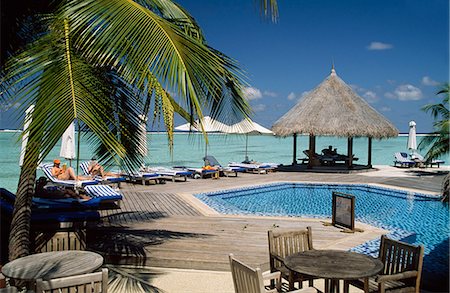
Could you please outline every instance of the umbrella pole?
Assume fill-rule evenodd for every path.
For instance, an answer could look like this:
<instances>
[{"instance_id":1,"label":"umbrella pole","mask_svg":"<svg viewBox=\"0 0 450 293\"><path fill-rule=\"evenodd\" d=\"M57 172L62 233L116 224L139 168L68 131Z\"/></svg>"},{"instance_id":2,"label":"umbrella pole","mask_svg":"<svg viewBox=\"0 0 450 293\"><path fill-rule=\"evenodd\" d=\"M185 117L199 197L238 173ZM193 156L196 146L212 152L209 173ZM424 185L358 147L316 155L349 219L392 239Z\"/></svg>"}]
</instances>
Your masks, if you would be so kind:
<instances>
[{"instance_id":1,"label":"umbrella pole","mask_svg":"<svg viewBox=\"0 0 450 293\"><path fill-rule=\"evenodd\" d=\"M248 134L246 134L246 140L245 155L245 161L247 162L249 161L248 156L248 151L247 153L248 147Z\"/></svg>"},{"instance_id":2,"label":"umbrella pole","mask_svg":"<svg viewBox=\"0 0 450 293\"><path fill-rule=\"evenodd\" d=\"M77 120L77 126L78 130L77 139L77 146L76 163L76 175L78 179L79 167L79 163L80 145L80 133L81 135L80 127L78 119Z\"/></svg>"},{"instance_id":3,"label":"umbrella pole","mask_svg":"<svg viewBox=\"0 0 450 293\"><path fill-rule=\"evenodd\" d=\"M293 136L293 161L292 165L297 165L297 159L296 161L297 151L297 133L294 133Z\"/></svg>"}]
</instances>

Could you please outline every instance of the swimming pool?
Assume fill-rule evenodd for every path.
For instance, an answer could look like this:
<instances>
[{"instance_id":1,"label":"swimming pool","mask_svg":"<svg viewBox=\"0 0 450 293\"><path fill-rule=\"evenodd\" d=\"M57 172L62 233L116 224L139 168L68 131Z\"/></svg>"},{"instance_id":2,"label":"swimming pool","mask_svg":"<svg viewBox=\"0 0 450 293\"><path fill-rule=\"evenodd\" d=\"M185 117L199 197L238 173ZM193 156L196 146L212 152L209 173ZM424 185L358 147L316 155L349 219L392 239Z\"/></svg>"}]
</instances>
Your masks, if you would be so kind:
<instances>
[{"instance_id":1,"label":"swimming pool","mask_svg":"<svg viewBox=\"0 0 450 293\"><path fill-rule=\"evenodd\" d=\"M443 272L448 280L448 266L449 210L448 205L441 203L436 196L427 194L392 189L365 184L324 184L302 183L278 183L223 191L197 194L195 196L219 212L226 214L323 218L331 218L332 191L336 191L355 195L355 220L392 231L389 237L414 244L424 244L425 252L424 271ZM354 248L351 250L378 256L379 238Z\"/></svg>"}]
</instances>

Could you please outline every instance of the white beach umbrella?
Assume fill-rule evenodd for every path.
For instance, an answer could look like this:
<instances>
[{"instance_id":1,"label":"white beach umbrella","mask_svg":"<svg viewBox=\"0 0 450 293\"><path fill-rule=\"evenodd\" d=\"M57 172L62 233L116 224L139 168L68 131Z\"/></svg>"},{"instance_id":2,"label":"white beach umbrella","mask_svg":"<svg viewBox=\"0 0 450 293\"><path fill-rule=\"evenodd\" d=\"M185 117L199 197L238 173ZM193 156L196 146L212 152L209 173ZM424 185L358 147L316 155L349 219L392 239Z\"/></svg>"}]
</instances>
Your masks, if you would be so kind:
<instances>
[{"instance_id":1,"label":"white beach umbrella","mask_svg":"<svg viewBox=\"0 0 450 293\"><path fill-rule=\"evenodd\" d=\"M415 121L410 121L409 124L409 130L407 146L408 150L412 151L411 152L411 154L414 154L416 152L417 148L416 129L416 125Z\"/></svg>"},{"instance_id":2,"label":"white beach umbrella","mask_svg":"<svg viewBox=\"0 0 450 293\"><path fill-rule=\"evenodd\" d=\"M224 133L229 133L231 127L210 117L205 115L200 124L200 120L196 120L192 125L189 123L183 124L174 128L175 130L179 131L190 132L188 131L197 132L201 132L202 130L202 125L204 130L204 131L208 133L212 133L216 132L217 133L221 132ZM207 154L207 143L205 143L205 157Z\"/></svg>"},{"instance_id":3,"label":"white beach umbrella","mask_svg":"<svg viewBox=\"0 0 450 293\"><path fill-rule=\"evenodd\" d=\"M229 126L212 118L208 116L205 116L200 123L200 120L196 120L192 125L189 123L183 124L177 127L175 127L175 130L188 132L187 131L197 132L201 132L202 130L201 126L203 126L204 131L208 133L211 132L223 132L225 133L229 131Z\"/></svg>"},{"instance_id":4,"label":"white beach umbrella","mask_svg":"<svg viewBox=\"0 0 450 293\"><path fill-rule=\"evenodd\" d=\"M138 135L140 143L139 146L139 153L144 157L146 157L148 154L147 141L147 117L143 115L139 115L140 123L138 131Z\"/></svg>"},{"instance_id":5,"label":"white beach umbrella","mask_svg":"<svg viewBox=\"0 0 450 293\"><path fill-rule=\"evenodd\" d=\"M62 157L68 160L70 160L70 166L71 164L71 160L72 160L76 157L75 152L75 127L74 122L72 122L63 134L62 139L60 153L60 157Z\"/></svg>"},{"instance_id":6,"label":"white beach umbrella","mask_svg":"<svg viewBox=\"0 0 450 293\"><path fill-rule=\"evenodd\" d=\"M35 105L31 105L25 112L25 118L23 132L24 130L24 134L22 137L22 143L20 156L19 161L19 166L22 166L23 164L26 147L28 140L28 134L27 130L32 120L32 114L34 110Z\"/></svg>"},{"instance_id":7,"label":"white beach umbrella","mask_svg":"<svg viewBox=\"0 0 450 293\"><path fill-rule=\"evenodd\" d=\"M273 132L257 123L250 120L242 120L242 121L231 126L230 127L229 133L241 134L245 134L246 136L245 157L245 161L248 161L248 136L250 135L267 134L273 134Z\"/></svg>"}]
</instances>

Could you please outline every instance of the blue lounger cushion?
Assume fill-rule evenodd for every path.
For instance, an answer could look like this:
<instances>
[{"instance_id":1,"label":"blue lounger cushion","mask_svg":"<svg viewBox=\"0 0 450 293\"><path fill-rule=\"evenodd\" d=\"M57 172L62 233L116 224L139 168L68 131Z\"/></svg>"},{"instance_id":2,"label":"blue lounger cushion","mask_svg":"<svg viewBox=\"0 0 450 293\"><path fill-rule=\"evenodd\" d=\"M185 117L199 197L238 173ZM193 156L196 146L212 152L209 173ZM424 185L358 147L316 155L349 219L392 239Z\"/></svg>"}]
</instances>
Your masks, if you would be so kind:
<instances>
[{"instance_id":1,"label":"blue lounger cushion","mask_svg":"<svg viewBox=\"0 0 450 293\"><path fill-rule=\"evenodd\" d=\"M71 198L57 199L33 197L32 202L32 209L46 210L53 209L98 209L102 201L102 198L92 198L88 200L84 200ZM4 201L8 202L13 206L16 198L15 194L12 193L4 188L0 188L0 196Z\"/></svg>"},{"instance_id":2,"label":"blue lounger cushion","mask_svg":"<svg viewBox=\"0 0 450 293\"><path fill-rule=\"evenodd\" d=\"M123 195L116 191L108 185L88 185L90 186L85 186L84 190L88 196L90 196L94 198L100 198L104 200L121 200L123 199Z\"/></svg>"},{"instance_id":3,"label":"blue lounger cushion","mask_svg":"<svg viewBox=\"0 0 450 293\"><path fill-rule=\"evenodd\" d=\"M45 223L45 224L53 222L75 222L96 221L100 219L100 214L96 211L60 211L62 212L54 211L50 212L47 210L44 211L37 209L32 208L31 220L33 224L40 223ZM2 217L6 216L11 218L13 213L14 207L14 202L10 202L8 199L1 197L0 202L1 213Z\"/></svg>"},{"instance_id":4,"label":"blue lounger cushion","mask_svg":"<svg viewBox=\"0 0 450 293\"><path fill-rule=\"evenodd\" d=\"M51 199L45 198L33 197L33 203L37 209L95 209L99 208L103 198L92 198L88 200L82 200L69 198L65 199Z\"/></svg>"}]
</instances>

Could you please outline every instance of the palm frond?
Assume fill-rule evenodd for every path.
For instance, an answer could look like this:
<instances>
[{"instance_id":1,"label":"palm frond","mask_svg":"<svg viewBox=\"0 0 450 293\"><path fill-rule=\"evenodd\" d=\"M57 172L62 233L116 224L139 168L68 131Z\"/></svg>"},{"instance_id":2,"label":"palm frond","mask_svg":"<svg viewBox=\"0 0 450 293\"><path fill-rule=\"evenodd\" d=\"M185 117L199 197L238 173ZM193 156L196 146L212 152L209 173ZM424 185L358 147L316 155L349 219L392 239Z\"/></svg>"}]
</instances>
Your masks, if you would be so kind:
<instances>
[{"instance_id":1,"label":"palm frond","mask_svg":"<svg viewBox=\"0 0 450 293\"><path fill-rule=\"evenodd\" d=\"M265 18L271 18L272 22L277 22L279 15L278 11L278 7L277 0L260 0L260 8L261 12Z\"/></svg>"},{"instance_id":2,"label":"palm frond","mask_svg":"<svg viewBox=\"0 0 450 293\"><path fill-rule=\"evenodd\" d=\"M73 51L67 45L67 36L64 30L64 24L59 21L52 21L49 26L51 31L39 39L9 63L7 79L12 80L9 90L15 90L16 100L22 104L22 110L27 108L31 104L36 104L29 130L29 144L37 148L36 152L41 153L43 159L58 141L70 123L76 119L83 122L93 132L108 146L110 152L125 156L124 149L111 133L107 127L114 119L110 114L111 105L104 99L106 91L103 83L95 78L92 67ZM26 159L23 166L31 168L36 167L28 164ZM40 132L44 134L40 136L35 134Z\"/></svg>"},{"instance_id":3,"label":"palm frond","mask_svg":"<svg viewBox=\"0 0 450 293\"><path fill-rule=\"evenodd\" d=\"M227 76L232 76L235 81L239 82L243 79L241 72L227 60L197 40L187 35L176 25L164 19L148 9L130 0L87 0L82 2L76 1L71 2L65 7L66 15L72 20L77 37L75 43L76 47L84 52L84 56L96 64L114 66L122 77L131 84L144 85L149 72L156 77L165 90L174 93L184 101L180 105L189 110L191 115L202 115L201 107L209 104L211 100L220 100L217 94L227 82ZM244 97L234 97L240 99Z\"/></svg>"}]
</instances>

